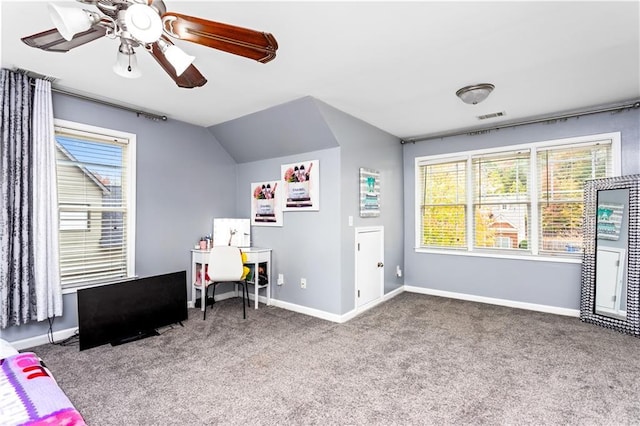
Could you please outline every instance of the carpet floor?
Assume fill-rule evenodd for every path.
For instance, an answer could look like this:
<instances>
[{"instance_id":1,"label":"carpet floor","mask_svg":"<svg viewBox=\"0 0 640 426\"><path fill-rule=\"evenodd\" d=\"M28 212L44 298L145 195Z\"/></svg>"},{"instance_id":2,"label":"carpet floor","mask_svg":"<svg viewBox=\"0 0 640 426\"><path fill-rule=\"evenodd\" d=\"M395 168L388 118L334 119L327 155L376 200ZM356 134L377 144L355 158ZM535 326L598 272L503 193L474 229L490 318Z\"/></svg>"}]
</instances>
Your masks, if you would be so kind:
<instances>
[{"instance_id":1,"label":"carpet floor","mask_svg":"<svg viewBox=\"0 0 640 426\"><path fill-rule=\"evenodd\" d=\"M243 321L240 300L230 299L216 303L204 322L200 310L189 309L189 320L181 326L159 330L162 335L114 347L106 345L80 352L77 346L44 345L31 349L43 358L63 389L91 426L124 425L462 425L502 424L509 425L575 425L640 424L640 340L569 317L410 293L403 293L341 325L274 307L247 310L247 319Z\"/></svg>"}]
</instances>

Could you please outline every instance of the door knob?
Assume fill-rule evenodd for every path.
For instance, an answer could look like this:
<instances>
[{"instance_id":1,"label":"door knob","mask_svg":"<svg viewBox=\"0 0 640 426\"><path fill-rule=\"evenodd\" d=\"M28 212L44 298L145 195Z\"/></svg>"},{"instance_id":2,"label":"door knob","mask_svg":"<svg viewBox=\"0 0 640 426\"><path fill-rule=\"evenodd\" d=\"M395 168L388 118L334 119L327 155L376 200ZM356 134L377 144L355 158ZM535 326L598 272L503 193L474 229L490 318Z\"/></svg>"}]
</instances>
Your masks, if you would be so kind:
<instances>
[{"instance_id":1,"label":"door knob","mask_svg":"<svg viewBox=\"0 0 640 426\"><path fill-rule=\"evenodd\" d=\"M382 262L378 262L377 267L381 268L382 267L384 266Z\"/></svg>"}]
</instances>

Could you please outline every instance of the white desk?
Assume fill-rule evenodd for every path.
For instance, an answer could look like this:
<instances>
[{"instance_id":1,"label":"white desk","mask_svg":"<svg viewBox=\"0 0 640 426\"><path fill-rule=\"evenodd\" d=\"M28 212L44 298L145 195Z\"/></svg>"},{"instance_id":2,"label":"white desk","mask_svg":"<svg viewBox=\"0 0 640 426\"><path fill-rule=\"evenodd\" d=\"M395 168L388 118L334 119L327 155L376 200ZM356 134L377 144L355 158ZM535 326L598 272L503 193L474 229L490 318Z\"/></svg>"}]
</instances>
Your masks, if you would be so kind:
<instances>
[{"instance_id":1,"label":"white desk","mask_svg":"<svg viewBox=\"0 0 640 426\"><path fill-rule=\"evenodd\" d=\"M270 305L270 285L272 281L271 272L271 249L265 248L249 247L240 249L246 254L248 262L244 263L253 265L253 280L246 283L254 285L254 297L255 309L258 309L258 296L260 288L266 288L266 295L267 305ZM192 272L191 276L192 280L192 302L195 307L197 291L201 291L201 310L204 311L205 307L205 294L202 283L205 283L205 267L208 263L209 255L209 250L192 249ZM258 267L260 263L266 263L266 274L268 278L267 284L261 285L258 282ZM199 272L197 266L200 265ZM201 284L197 285L198 280Z\"/></svg>"}]
</instances>

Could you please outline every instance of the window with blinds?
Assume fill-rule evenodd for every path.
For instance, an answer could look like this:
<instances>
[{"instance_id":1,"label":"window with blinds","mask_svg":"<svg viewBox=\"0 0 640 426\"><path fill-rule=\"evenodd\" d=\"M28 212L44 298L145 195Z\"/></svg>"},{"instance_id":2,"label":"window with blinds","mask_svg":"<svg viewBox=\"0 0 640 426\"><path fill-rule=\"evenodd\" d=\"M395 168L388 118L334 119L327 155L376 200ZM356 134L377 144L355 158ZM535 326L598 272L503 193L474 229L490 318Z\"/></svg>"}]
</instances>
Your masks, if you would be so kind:
<instances>
[{"instance_id":1,"label":"window with blinds","mask_svg":"<svg viewBox=\"0 0 640 426\"><path fill-rule=\"evenodd\" d=\"M110 135L58 125L55 130L59 219L60 264L61 283L65 287L122 279L133 275L132 252L133 236L130 232L134 199L131 195L133 187L133 172L130 159L132 147L131 141L119 135Z\"/></svg>"},{"instance_id":2,"label":"window with blinds","mask_svg":"<svg viewBox=\"0 0 640 426\"><path fill-rule=\"evenodd\" d=\"M538 182L539 239L541 253L582 253L583 189L586 180L612 176L612 166L611 141L599 141L592 144L570 147L553 147L538 150L537 156Z\"/></svg>"},{"instance_id":3,"label":"window with blinds","mask_svg":"<svg viewBox=\"0 0 640 426\"><path fill-rule=\"evenodd\" d=\"M416 159L416 186L418 190L416 205L419 224L416 237L417 248L434 249L452 249L491 254L558 256L579 258L582 252L583 188L586 180L619 175L620 155L620 133L611 133L551 141L545 141L497 149L457 153L451 156L425 157Z\"/></svg>"},{"instance_id":4,"label":"window with blinds","mask_svg":"<svg viewBox=\"0 0 640 426\"><path fill-rule=\"evenodd\" d=\"M472 157L473 176L474 248L510 249L527 250L530 218L530 197L528 189L528 181L530 166L530 150L519 151Z\"/></svg>"},{"instance_id":5,"label":"window with blinds","mask_svg":"<svg viewBox=\"0 0 640 426\"><path fill-rule=\"evenodd\" d=\"M454 248L466 246L466 173L467 164L466 160L435 164L425 164L420 166L421 174L421 185L423 196L421 208L422 215L421 230L421 245L427 247L439 247Z\"/></svg>"}]
</instances>

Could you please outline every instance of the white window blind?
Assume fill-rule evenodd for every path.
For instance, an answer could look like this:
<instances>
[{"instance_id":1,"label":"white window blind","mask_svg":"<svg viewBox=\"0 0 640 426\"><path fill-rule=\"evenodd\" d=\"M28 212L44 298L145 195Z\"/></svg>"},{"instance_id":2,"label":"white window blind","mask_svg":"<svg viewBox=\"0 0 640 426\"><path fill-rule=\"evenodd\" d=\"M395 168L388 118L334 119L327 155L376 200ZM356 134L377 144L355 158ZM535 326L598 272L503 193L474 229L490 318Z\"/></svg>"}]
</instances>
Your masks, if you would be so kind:
<instances>
[{"instance_id":1,"label":"white window blind","mask_svg":"<svg viewBox=\"0 0 640 426\"><path fill-rule=\"evenodd\" d=\"M550 141L544 141L498 148L455 153L450 156L443 155L416 158L416 215L416 241L418 249L452 250L456 252L468 251L478 255L497 256L538 256L566 261L581 258L584 187L585 180L617 176L620 172L620 133L608 133Z\"/></svg>"},{"instance_id":2,"label":"white window blind","mask_svg":"<svg viewBox=\"0 0 640 426\"><path fill-rule=\"evenodd\" d=\"M421 208L422 216L421 231L421 246L433 247L461 248L466 246L466 186L467 164L465 160L434 164L425 164L420 166L422 179L421 184L423 198Z\"/></svg>"},{"instance_id":3,"label":"white window blind","mask_svg":"<svg viewBox=\"0 0 640 426\"><path fill-rule=\"evenodd\" d=\"M528 180L530 168L530 150L525 150L491 155L476 156L472 158L473 174L474 241L474 248L487 248L524 250L528 248L530 197L528 190Z\"/></svg>"},{"instance_id":4,"label":"white window blind","mask_svg":"<svg viewBox=\"0 0 640 426\"><path fill-rule=\"evenodd\" d=\"M612 176L611 141L600 141L592 144L570 147L563 147L540 149L537 154L538 182L539 238L541 253L582 253L582 235L584 184L586 180Z\"/></svg>"},{"instance_id":5,"label":"white window blind","mask_svg":"<svg viewBox=\"0 0 640 426\"><path fill-rule=\"evenodd\" d=\"M56 127L58 204L60 216L59 234L60 244L60 269L62 286L70 286L85 283L116 280L128 276L130 271L129 258L130 243L128 234L130 178L129 173L129 143L125 139L62 127Z\"/></svg>"}]
</instances>

